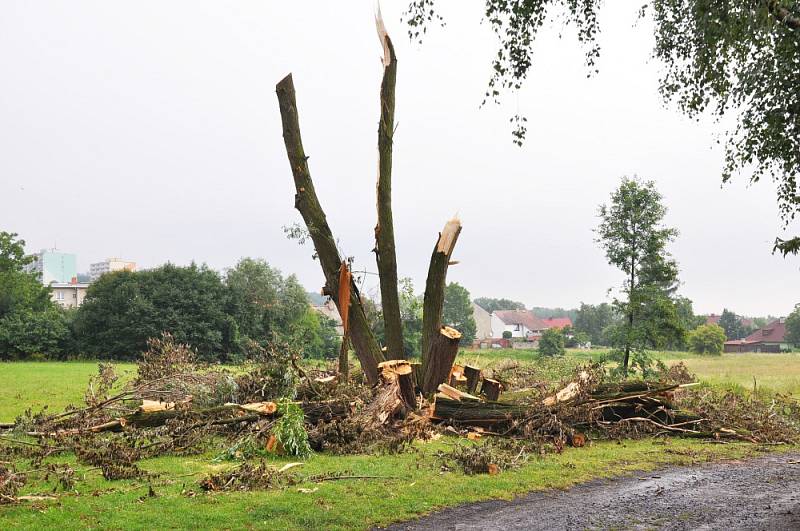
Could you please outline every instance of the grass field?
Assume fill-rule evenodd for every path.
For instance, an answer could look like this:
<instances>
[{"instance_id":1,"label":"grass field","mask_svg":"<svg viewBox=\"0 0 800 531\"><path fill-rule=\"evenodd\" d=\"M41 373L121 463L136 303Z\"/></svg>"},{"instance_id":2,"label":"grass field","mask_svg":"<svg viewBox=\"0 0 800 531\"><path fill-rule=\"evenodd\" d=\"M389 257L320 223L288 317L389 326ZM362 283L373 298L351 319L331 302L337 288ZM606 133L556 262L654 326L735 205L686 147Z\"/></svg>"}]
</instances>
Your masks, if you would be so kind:
<instances>
[{"instance_id":1,"label":"grass field","mask_svg":"<svg viewBox=\"0 0 800 531\"><path fill-rule=\"evenodd\" d=\"M494 475L469 476L457 471L443 471L437 453L457 444L473 444L462 439L446 437L431 443L417 443L411 452L394 455L370 456L335 456L316 454L296 469L303 475L338 472L350 475L382 476L387 479L338 480L319 483L304 482L279 490L217 494L205 494L197 484L204 474L237 465L233 463L213 463L214 452L188 457L162 457L142 461L141 467L157 475L149 479L108 481L85 465L74 464L78 476L86 479L78 482L74 492L58 492L58 500L18 506L0 506L0 529L88 528L140 529L163 528L288 529L340 529L365 528L411 518L438 508L488 498L506 498L535 489L562 488L593 478L619 475L632 470L648 470L669 464L684 464L723 458L741 458L763 450L753 445L738 443L721 445L677 438L616 442L594 442L587 447L529 459L523 466ZM96 372L96 363L82 362L0 363L0 421L10 421L27 407L47 404L58 411L70 402L80 403L89 377ZM759 387L800 395L800 355L742 354L706 358L678 353L658 353L658 357L670 363L681 359L703 380L718 385L731 385L751 388L754 375ZM523 363L538 362L535 352L503 350L462 353L460 360L490 366L512 358ZM602 356L602 351L570 351L567 363L553 364L553 378L558 378L571 363ZM53 483L32 480L21 494L52 493ZM116 365L124 380L133 376L134 366ZM61 456L53 461L74 463L74 458ZM275 457L276 467L288 461ZM151 486L156 496L147 496Z\"/></svg>"}]
</instances>

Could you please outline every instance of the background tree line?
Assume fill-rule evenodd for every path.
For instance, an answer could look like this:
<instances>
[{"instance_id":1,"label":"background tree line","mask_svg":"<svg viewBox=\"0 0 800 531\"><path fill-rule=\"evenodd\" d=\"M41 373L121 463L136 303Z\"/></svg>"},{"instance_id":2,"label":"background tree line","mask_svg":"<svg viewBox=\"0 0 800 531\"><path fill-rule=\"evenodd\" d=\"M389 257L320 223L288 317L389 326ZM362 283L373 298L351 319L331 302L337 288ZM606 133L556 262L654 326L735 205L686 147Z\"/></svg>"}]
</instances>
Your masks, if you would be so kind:
<instances>
[{"instance_id":1,"label":"background tree line","mask_svg":"<svg viewBox=\"0 0 800 531\"><path fill-rule=\"evenodd\" d=\"M247 354L254 343L265 345L274 341L289 342L309 358L335 357L339 343L334 322L311 308L307 294L294 275L284 276L264 260L244 258L222 275L204 265L177 266L170 264L139 272L123 271L105 274L89 286L85 300L78 309L64 310L51 301L48 287L42 285L37 275L25 272L23 267L33 259L24 254L24 242L14 234L2 232L0 236L0 360L23 359L34 357L63 358L75 356L88 356L94 358L133 359L146 349L146 340L169 331L177 341L190 344L202 359L209 361L228 361Z\"/></svg>"}]
</instances>

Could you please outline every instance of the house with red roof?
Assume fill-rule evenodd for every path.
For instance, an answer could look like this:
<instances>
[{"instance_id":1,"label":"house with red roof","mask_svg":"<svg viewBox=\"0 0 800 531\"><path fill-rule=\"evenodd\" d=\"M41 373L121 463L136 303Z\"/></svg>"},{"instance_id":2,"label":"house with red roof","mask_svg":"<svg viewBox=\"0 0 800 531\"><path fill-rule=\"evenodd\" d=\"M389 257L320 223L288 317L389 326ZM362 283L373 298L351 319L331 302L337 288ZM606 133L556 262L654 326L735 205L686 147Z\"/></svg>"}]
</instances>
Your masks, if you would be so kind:
<instances>
[{"instance_id":1,"label":"house with red roof","mask_svg":"<svg viewBox=\"0 0 800 531\"><path fill-rule=\"evenodd\" d=\"M573 324L569 317L555 317L551 318L542 319L549 328L553 328L562 329L566 327L572 328Z\"/></svg>"},{"instance_id":2,"label":"house with red roof","mask_svg":"<svg viewBox=\"0 0 800 531\"><path fill-rule=\"evenodd\" d=\"M537 336L540 336L542 332L550 327L544 320L535 315L529 310L496 310L491 315L491 323L492 337L499 338L503 337L503 332L510 332L512 338L516 338L531 339Z\"/></svg>"},{"instance_id":3,"label":"house with red roof","mask_svg":"<svg viewBox=\"0 0 800 531\"><path fill-rule=\"evenodd\" d=\"M791 348L785 338L785 319L780 319L770 323L766 326L757 330L743 339L726 341L724 344L724 352L771 352L775 353L787 350Z\"/></svg>"}]
</instances>

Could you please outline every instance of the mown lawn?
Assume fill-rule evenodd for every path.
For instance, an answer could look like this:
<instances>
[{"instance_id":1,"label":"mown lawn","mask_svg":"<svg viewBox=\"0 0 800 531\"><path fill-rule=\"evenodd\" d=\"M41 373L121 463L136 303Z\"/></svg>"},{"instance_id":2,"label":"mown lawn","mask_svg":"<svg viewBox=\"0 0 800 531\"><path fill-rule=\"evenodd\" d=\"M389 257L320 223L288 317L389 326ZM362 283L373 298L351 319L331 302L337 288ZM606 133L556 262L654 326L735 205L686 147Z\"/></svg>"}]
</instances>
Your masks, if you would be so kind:
<instances>
[{"instance_id":1,"label":"mown lawn","mask_svg":"<svg viewBox=\"0 0 800 531\"><path fill-rule=\"evenodd\" d=\"M295 470L300 483L285 488L260 492L206 493L197 484L207 473L237 466L233 463L214 463L217 450L191 457L163 457L142 461L139 466L155 475L148 479L105 481L97 470L75 463L73 456L54 457L51 462L72 462L79 480L73 492L56 491L57 500L0 507L0 529L72 529L95 528L132 529L176 528L275 529L362 529L408 519L445 506L491 498L507 498L536 489L562 488L594 478L615 476L636 470L650 470L669 464L684 464L727 458L738 459L764 450L754 445L741 443L717 444L675 438L617 442L593 442L585 448L567 449L564 453L530 457L521 467L504 471L496 476L482 475L470 476L458 471L444 471L438 453L460 444L476 444L457 437L446 437L431 443L416 443L410 452L394 455L333 456L317 453ZM47 404L58 411L71 402L80 404L89 377L97 372L97 363L85 362L0 363L0 421L10 421L27 407ZM755 373L758 384L794 393L800 392L800 355L735 355L707 358L658 354L664 359L683 359L702 379L719 384L747 384ZM488 367L512 358L522 362L537 362L538 354L528 351L463 352L460 360ZM373 479L345 479L313 483L303 478L324 473L381 477ZM54 483L31 480L20 494L51 494ZM598 352L570 352L568 361L587 360ZM135 369L131 364L116 365L123 379L131 378ZM569 364L553 364L553 377L557 379ZM275 467L289 461L275 458ZM147 496L151 486L156 496Z\"/></svg>"},{"instance_id":2,"label":"mown lawn","mask_svg":"<svg viewBox=\"0 0 800 531\"><path fill-rule=\"evenodd\" d=\"M47 405L50 411L61 412L68 404L81 404L89 379L98 372L98 362L17 362L13 363L0 363L0 422L9 422L29 408L36 412ZM135 365L128 363L114 363L121 385L135 374Z\"/></svg>"}]
</instances>

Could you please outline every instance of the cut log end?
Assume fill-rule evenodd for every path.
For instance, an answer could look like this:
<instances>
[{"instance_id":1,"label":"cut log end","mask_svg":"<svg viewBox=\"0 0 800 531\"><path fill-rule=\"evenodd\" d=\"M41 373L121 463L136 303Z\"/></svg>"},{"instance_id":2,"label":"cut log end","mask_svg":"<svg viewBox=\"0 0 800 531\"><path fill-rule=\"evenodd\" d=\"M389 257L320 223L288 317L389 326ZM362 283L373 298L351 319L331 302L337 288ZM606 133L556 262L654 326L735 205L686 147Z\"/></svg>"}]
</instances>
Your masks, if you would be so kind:
<instances>
[{"instance_id":1,"label":"cut log end","mask_svg":"<svg viewBox=\"0 0 800 531\"><path fill-rule=\"evenodd\" d=\"M462 335L459 331L455 329L448 326L443 326L440 331L441 334L449 339L460 339Z\"/></svg>"}]
</instances>

